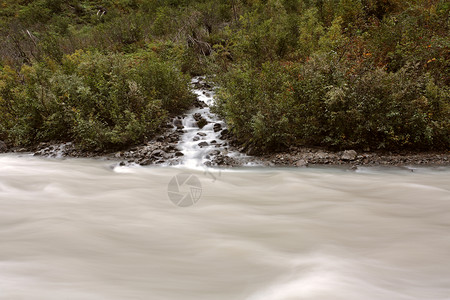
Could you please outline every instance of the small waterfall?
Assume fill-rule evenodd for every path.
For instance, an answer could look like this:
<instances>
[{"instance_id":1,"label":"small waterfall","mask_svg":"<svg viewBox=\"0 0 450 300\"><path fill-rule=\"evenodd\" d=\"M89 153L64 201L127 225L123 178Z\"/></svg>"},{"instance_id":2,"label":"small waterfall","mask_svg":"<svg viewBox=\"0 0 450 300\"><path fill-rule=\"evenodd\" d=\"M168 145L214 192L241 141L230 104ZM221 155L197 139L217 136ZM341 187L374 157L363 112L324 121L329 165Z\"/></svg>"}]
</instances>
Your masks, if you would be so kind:
<instances>
[{"instance_id":1,"label":"small waterfall","mask_svg":"<svg viewBox=\"0 0 450 300\"><path fill-rule=\"evenodd\" d=\"M191 81L194 93L197 95L198 103L197 107L188 111L184 118L174 120L174 125L179 128L183 129L184 133L181 137L177 148L184 154L181 160L180 164L184 166L193 168L208 165L228 164L232 164L238 159L247 157L237 151L230 151L228 142L224 138L228 131L225 122L209 110L214 103L214 89L206 82L204 77L194 77Z\"/></svg>"}]
</instances>

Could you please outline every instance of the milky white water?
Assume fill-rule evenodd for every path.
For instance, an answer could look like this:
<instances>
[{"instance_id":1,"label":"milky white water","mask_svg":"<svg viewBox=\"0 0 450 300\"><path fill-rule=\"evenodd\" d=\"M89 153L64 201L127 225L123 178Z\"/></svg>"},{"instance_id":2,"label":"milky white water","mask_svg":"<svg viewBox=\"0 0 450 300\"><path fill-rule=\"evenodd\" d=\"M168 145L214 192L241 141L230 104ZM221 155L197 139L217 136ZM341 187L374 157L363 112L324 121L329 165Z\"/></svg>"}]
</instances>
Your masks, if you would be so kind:
<instances>
[{"instance_id":1,"label":"milky white water","mask_svg":"<svg viewBox=\"0 0 450 300\"><path fill-rule=\"evenodd\" d=\"M450 172L449 168L409 170L405 169L363 169L355 172L334 168L210 170L193 170L178 168L110 167L111 162L95 160L55 160L1 155L0 160L0 299L77 299L236 300L341 299L345 300L384 299L450 299ZM168 199L167 188L171 178L181 172L195 173L202 185L201 199L194 206L182 208L176 206Z\"/></svg>"},{"instance_id":2,"label":"milky white water","mask_svg":"<svg viewBox=\"0 0 450 300\"><path fill-rule=\"evenodd\" d=\"M203 102L207 105L202 108L197 107L193 108L188 111L182 121L183 129L184 133L177 147L183 154L180 160L180 165L189 168L202 168L206 162L212 158L211 154L215 151L224 155L236 158L246 158L246 155L235 151L229 151L227 142L220 139L221 131L226 128L226 123L216 115L210 111L210 107L214 105L215 101L215 94L213 89L197 88L193 86L192 90L197 97L198 100ZM203 128L199 128L194 117L195 113L200 115L208 122ZM193 78L191 82L193 85L200 82L205 84L205 77L198 76ZM220 124L220 130L214 130L215 124ZM200 145L206 142L207 146Z\"/></svg>"}]
</instances>

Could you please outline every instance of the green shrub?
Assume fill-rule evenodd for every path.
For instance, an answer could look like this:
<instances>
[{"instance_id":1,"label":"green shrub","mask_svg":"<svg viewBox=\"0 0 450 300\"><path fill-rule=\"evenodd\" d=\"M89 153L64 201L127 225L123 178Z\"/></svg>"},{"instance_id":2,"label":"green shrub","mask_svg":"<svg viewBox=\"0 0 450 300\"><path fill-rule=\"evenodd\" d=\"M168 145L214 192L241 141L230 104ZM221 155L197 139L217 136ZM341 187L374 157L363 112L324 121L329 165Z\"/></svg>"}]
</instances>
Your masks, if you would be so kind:
<instances>
[{"instance_id":1,"label":"green shrub","mask_svg":"<svg viewBox=\"0 0 450 300\"><path fill-rule=\"evenodd\" d=\"M188 79L171 65L160 61L154 54L136 56L115 54L102 54L95 52L80 52L64 57L62 66L50 60L45 63L37 63L32 66L24 66L19 74L15 74L11 69L2 70L0 89L0 100L6 104L0 111L0 122L3 135L18 145L28 145L42 141L59 140L75 140L81 148L98 150L119 148L143 141L155 134L165 121L168 114L187 108L192 103L193 97L189 90ZM24 83L20 82L20 76L24 77Z\"/></svg>"},{"instance_id":2,"label":"green shrub","mask_svg":"<svg viewBox=\"0 0 450 300\"><path fill-rule=\"evenodd\" d=\"M394 74L379 68L355 71L353 65L347 65L336 55L315 55L307 63L279 62L266 63L261 70L253 70L249 68L235 68L220 79L219 103L216 108L225 118L238 139L244 144L263 151L269 151L295 144L304 145L326 146L337 149L352 148L393 149L413 148L418 149L447 149L450 145L450 128L449 91L448 87L437 86L431 76L418 72L416 66L409 65Z\"/></svg>"}]
</instances>

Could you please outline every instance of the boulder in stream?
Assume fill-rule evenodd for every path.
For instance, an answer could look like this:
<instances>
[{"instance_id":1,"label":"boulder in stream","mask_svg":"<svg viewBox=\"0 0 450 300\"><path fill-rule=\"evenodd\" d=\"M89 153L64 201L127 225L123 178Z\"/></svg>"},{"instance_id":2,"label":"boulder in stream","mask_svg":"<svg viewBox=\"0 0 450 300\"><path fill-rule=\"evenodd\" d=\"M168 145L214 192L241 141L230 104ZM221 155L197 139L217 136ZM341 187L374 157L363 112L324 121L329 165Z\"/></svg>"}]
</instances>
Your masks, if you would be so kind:
<instances>
[{"instance_id":1,"label":"boulder in stream","mask_svg":"<svg viewBox=\"0 0 450 300\"><path fill-rule=\"evenodd\" d=\"M203 118L201 118L198 122L197 120L197 125L199 128L203 128L204 126L208 124L207 120Z\"/></svg>"},{"instance_id":2,"label":"boulder in stream","mask_svg":"<svg viewBox=\"0 0 450 300\"><path fill-rule=\"evenodd\" d=\"M218 132L219 131L222 129L222 125L219 123L215 123L213 127L214 132Z\"/></svg>"}]
</instances>

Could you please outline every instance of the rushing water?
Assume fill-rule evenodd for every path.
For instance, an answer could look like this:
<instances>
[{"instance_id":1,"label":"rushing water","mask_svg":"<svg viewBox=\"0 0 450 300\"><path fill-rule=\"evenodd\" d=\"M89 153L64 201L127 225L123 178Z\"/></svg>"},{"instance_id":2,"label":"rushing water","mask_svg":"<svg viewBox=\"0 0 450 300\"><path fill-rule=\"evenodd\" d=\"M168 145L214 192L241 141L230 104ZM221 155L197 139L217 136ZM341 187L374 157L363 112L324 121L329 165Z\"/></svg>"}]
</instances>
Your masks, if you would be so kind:
<instances>
[{"instance_id":1,"label":"rushing water","mask_svg":"<svg viewBox=\"0 0 450 300\"><path fill-rule=\"evenodd\" d=\"M194 89L193 90L199 100L204 102L207 106L200 108L195 108L188 111L186 116L182 121L185 133L183 135L178 147L184 155L181 162L184 165L190 167L195 167L203 165L207 160L208 152L215 150L223 151L225 147L216 147L216 144L211 144L212 141L220 141L219 137L220 133L219 131L214 132L214 124L220 124L223 128L226 124L210 111L210 107L214 102L214 92L201 89ZM200 114L208 123L203 128L199 128L194 118L194 114ZM197 82L203 79L200 77L195 77L192 82ZM208 146L199 146L203 142L207 142ZM199 140L195 140L196 137Z\"/></svg>"},{"instance_id":2,"label":"rushing water","mask_svg":"<svg viewBox=\"0 0 450 300\"><path fill-rule=\"evenodd\" d=\"M341 299L345 300L384 299L450 299L450 169L361 169L355 172L335 168L204 170L178 168L110 167L111 162L79 159L56 160L2 155L0 159L0 299L78 299L236 300ZM172 177L182 172L193 173L202 184L200 201L189 207L178 207L169 200L167 189Z\"/></svg>"},{"instance_id":3,"label":"rushing water","mask_svg":"<svg viewBox=\"0 0 450 300\"><path fill-rule=\"evenodd\" d=\"M204 77L199 76L193 78L191 82L193 86L193 91L196 95L198 100L206 104L204 107L197 107L189 110L186 114L182 121L183 129L184 133L177 147L184 155L180 158L175 159L182 165L191 168L202 167L216 155L223 155L231 157L235 159L241 159L245 160L249 157L236 151L230 151L227 142L221 139L221 134L222 130L226 129L226 125L224 121L220 119L217 115L211 112L210 108L215 102L214 94L214 89L205 87L206 81ZM195 115L201 116L208 123L200 129L196 120ZM214 126L220 127L214 131Z\"/></svg>"}]
</instances>

